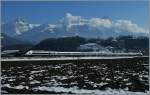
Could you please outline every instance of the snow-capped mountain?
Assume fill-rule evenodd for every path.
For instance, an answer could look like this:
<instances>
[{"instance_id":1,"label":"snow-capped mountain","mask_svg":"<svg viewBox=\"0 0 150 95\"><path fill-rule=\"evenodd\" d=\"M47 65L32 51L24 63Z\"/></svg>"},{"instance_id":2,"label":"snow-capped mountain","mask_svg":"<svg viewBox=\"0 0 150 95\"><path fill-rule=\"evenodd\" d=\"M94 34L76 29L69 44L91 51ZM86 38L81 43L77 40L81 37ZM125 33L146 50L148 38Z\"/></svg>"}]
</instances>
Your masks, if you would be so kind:
<instances>
[{"instance_id":1,"label":"snow-capped mountain","mask_svg":"<svg viewBox=\"0 0 150 95\"><path fill-rule=\"evenodd\" d=\"M37 25L27 23L23 18L18 17L18 18L12 21L7 23L3 23L1 26L2 28L2 32L12 37L14 37L20 35L21 35L25 32L37 26Z\"/></svg>"},{"instance_id":2,"label":"snow-capped mountain","mask_svg":"<svg viewBox=\"0 0 150 95\"><path fill-rule=\"evenodd\" d=\"M89 38L103 38L112 37L122 35L132 35L139 36L144 35L144 36L148 35L148 30L144 29L145 28L140 27L136 24L129 20L118 20L114 21L108 18L92 18L86 19L80 16L73 16L72 14L68 13L60 20L60 22L56 24L30 24L24 21L23 19L19 18L11 22L5 23L7 24L2 24L2 32L6 33L8 35L15 37L20 38L36 43L44 39L49 38L54 38L72 36L79 36Z\"/></svg>"}]
</instances>

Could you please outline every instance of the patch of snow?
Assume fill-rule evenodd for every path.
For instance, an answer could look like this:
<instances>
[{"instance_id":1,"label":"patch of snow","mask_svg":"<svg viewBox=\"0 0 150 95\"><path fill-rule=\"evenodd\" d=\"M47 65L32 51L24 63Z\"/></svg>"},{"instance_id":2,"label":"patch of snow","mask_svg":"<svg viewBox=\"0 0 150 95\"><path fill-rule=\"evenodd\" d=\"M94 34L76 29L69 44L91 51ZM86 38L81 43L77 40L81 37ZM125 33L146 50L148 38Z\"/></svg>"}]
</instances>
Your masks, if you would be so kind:
<instances>
[{"instance_id":1,"label":"patch of snow","mask_svg":"<svg viewBox=\"0 0 150 95\"><path fill-rule=\"evenodd\" d=\"M134 92L126 91L121 89L117 90L113 89L108 89L104 91L99 90L97 89L98 90L93 90L79 89L79 88L75 86L70 88L58 87L52 87L40 86L36 88L33 88L33 90L49 91L60 92L69 93L70 92L82 95L82 94L95 95L149 95L150 93L148 92L143 93L145 92Z\"/></svg>"},{"instance_id":2,"label":"patch of snow","mask_svg":"<svg viewBox=\"0 0 150 95\"><path fill-rule=\"evenodd\" d=\"M20 85L12 88L19 89L25 89L23 88L29 89L29 87L27 86Z\"/></svg>"},{"instance_id":3,"label":"patch of snow","mask_svg":"<svg viewBox=\"0 0 150 95\"><path fill-rule=\"evenodd\" d=\"M31 71L30 75L31 74L40 73L45 71L46 70L41 70L39 71Z\"/></svg>"},{"instance_id":4,"label":"patch of snow","mask_svg":"<svg viewBox=\"0 0 150 95\"><path fill-rule=\"evenodd\" d=\"M31 81L30 84L42 83L40 81L34 80L35 81Z\"/></svg>"},{"instance_id":5,"label":"patch of snow","mask_svg":"<svg viewBox=\"0 0 150 95\"><path fill-rule=\"evenodd\" d=\"M4 87L5 87L17 89L25 89L23 88L29 89L29 87L27 86L20 85L13 87L9 84L5 84L1 86Z\"/></svg>"}]
</instances>

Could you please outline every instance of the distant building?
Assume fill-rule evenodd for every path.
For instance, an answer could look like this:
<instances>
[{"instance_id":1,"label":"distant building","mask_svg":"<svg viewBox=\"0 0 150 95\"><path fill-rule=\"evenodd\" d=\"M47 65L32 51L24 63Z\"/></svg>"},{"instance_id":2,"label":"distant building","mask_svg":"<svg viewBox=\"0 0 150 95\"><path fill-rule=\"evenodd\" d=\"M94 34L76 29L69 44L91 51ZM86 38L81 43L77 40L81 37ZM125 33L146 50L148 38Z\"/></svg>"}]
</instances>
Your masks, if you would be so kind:
<instances>
[{"instance_id":1,"label":"distant building","mask_svg":"<svg viewBox=\"0 0 150 95\"><path fill-rule=\"evenodd\" d=\"M127 50L125 48L119 49L121 48L117 48L110 46L104 47L110 51L110 52L115 53L127 53Z\"/></svg>"},{"instance_id":2,"label":"distant building","mask_svg":"<svg viewBox=\"0 0 150 95\"><path fill-rule=\"evenodd\" d=\"M78 48L78 50L83 51L93 51L106 52L110 52L110 51L102 46L95 43L88 43L86 44L80 45Z\"/></svg>"},{"instance_id":3,"label":"distant building","mask_svg":"<svg viewBox=\"0 0 150 95\"><path fill-rule=\"evenodd\" d=\"M89 43L81 45L78 47L79 50L84 51L98 51L99 49L99 45L98 45L95 43Z\"/></svg>"},{"instance_id":4,"label":"distant building","mask_svg":"<svg viewBox=\"0 0 150 95\"><path fill-rule=\"evenodd\" d=\"M111 46L109 46L105 47L105 48L112 52L115 52L115 48Z\"/></svg>"}]
</instances>

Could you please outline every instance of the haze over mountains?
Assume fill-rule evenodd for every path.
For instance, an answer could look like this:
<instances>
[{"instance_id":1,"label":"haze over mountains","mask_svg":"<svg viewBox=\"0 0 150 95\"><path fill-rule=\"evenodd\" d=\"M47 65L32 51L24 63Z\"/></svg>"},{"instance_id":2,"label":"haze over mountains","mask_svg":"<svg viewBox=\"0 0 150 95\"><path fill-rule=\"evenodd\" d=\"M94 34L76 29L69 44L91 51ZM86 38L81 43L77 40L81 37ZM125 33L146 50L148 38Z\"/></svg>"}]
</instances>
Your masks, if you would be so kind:
<instances>
[{"instance_id":1,"label":"haze over mountains","mask_svg":"<svg viewBox=\"0 0 150 95\"><path fill-rule=\"evenodd\" d=\"M30 22L26 22L23 18L18 18L13 21L8 22L1 25L2 27L1 26L2 33L3 33L13 38L31 42L34 43L38 43L43 40L47 38L54 38L76 36L78 35L79 36L87 38L102 38L115 37L120 35L124 35L143 36L148 36L148 30L145 29L141 27L129 20L118 20L114 21L108 18L93 18L85 19L84 17L78 16L73 16L72 14L68 13L56 24L31 24Z\"/></svg>"},{"instance_id":2,"label":"haze over mountains","mask_svg":"<svg viewBox=\"0 0 150 95\"><path fill-rule=\"evenodd\" d=\"M21 50L29 48L33 46L30 42L26 41L24 41L21 39L17 39L13 37L8 36L7 34L1 33L1 48L2 50L13 49Z\"/></svg>"}]
</instances>

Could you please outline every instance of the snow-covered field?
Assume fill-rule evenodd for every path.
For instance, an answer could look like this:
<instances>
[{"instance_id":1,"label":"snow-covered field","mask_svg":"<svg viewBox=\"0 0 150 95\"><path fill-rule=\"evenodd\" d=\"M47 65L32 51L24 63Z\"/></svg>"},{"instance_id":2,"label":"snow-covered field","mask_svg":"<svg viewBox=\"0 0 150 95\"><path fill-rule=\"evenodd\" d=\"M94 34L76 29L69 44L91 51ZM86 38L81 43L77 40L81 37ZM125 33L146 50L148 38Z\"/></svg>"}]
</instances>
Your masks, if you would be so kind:
<instances>
[{"instance_id":1,"label":"snow-covered field","mask_svg":"<svg viewBox=\"0 0 150 95\"><path fill-rule=\"evenodd\" d=\"M1 80L2 86L2 93L12 93L19 94L17 93L28 94L32 93L37 94L50 94L48 93L57 94L70 94L68 93L84 95L86 94L89 95L149 95L148 91L149 87L148 80L148 60L135 60L133 61L126 61L123 63L118 62L114 61L110 61L112 62L111 64L106 62L96 62L92 63L88 62L78 63L73 62L67 63L47 64L49 65L36 64L20 65L18 66L16 65L8 67L2 67L2 82Z\"/></svg>"},{"instance_id":2,"label":"snow-covered field","mask_svg":"<svg viewBox=\"0 0 150 95\"><path fill-rule=\"evenodd\" d=\"M52 87L41 86L31 89L35 91L41 90L39 91L48 91L53 92L53 91L57 93L63 93L61 92L70 93L75 93L77 95L150 95L150 92L146 91L148 92L137 92L127 91L127 89L109 89L111 88L104 90L106 91L98 90L99 89L94 90L80 89L79 88L75 86L75 87L66 88L62 87ZM19 85L21 86L12 87L9 85L7 84L2 87L7 87L17 89L24 89L24 88L28 89L28 88L27 86L23 86ZM2 93L7 93L7 91L3 91L2 89Z\"/></svg>"}]
</instances>

